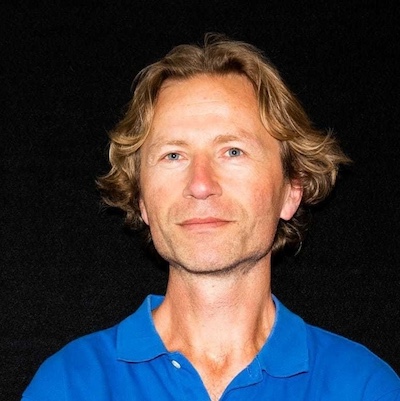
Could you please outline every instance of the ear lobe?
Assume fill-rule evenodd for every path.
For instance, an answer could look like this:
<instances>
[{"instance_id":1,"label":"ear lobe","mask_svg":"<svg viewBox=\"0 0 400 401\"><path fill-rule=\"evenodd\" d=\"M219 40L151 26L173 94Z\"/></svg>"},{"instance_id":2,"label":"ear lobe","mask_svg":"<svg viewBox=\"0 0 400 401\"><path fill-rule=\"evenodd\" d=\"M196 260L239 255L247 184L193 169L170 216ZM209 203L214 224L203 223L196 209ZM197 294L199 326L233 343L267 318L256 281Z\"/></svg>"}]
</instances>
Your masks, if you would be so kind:
<instances>
[{"instance_id":1,"label":"ear lobe","mask_svg":"<svg viewBox=\"0 0 400 401\"><path fill-rule=\"evenodd\" d=\"M148 221L148 217L146 208L142 199L140 199L139 202L139 207L141 212L141 216L144 222L148 225L149 225Z\"/></svg>"},{"instance_id":2,"label":"ear lobe","mask_svg":"<svg viewBox=\"0 0 400 401\"><path fill-rule=\"evenodd\" d=\"M281 211L280 218L287 221L291 219L296 212L300 204L302 197L303 193L303 189L300 183L290 183L289 189Z\"/></svg>"}]
</instances>

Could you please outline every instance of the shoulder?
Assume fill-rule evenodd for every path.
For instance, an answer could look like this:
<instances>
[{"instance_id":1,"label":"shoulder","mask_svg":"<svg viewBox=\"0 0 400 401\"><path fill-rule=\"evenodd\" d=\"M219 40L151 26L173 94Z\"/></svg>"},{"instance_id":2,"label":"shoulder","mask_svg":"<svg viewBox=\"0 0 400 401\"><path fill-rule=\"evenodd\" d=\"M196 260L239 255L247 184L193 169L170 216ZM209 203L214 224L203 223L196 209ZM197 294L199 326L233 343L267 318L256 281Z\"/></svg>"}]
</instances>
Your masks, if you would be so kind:
<instances>
[{"instance_id":1,"label":"shoulder","mask_svg":"<svg viewBox=\"0 0 400 401\"><path fill-rule=\"evenodd\" d=\"M117 330L117 325L115 327L93 333L79 338L69 343L56 353L44 361L38 370L30 384L23 395L27 400L52 401L56 399L61 401L65 399L65 395L68 391L69 382L77 380L83 382L90 379L96 375L96 372L102 364L102 360L112 360L111 355L115 355Z\"/></svg>"},{"instance_id":2,"label":"shoulder","mask_svg":"<svg viewBox=\"0 0 400 401\"><path fill-rule=\"evenodd\" d=\"M338 387L351 393L351 391L357 391L362 393L363 399L370 400L386 400L395 400L400 399L400 381L398 376L389 365L364 346L341 336L310 325L306 325L307 339L309 351L310 365L313 375L318 376L318 380L324 380L327 387Z\"/></svg>"},{"instance_id":3,"label":"shoulder","mask_svg":"<svg viewBox=\"0 0 400 401\"><path fill-rule=\"evenodd\" d=\"M110 399L108 395L112 388L121 388L120 383L129 381L129 364L120 362L137 360L165 352L161 342L153 329L151 318L151 309L163 301L160 297L149 296L136 311L114 327L83 336L71 342L44 362L23 394L24 400L47 401L64 401L68 400L79 401L105 401Z\"/></svg>"}]
</instances>

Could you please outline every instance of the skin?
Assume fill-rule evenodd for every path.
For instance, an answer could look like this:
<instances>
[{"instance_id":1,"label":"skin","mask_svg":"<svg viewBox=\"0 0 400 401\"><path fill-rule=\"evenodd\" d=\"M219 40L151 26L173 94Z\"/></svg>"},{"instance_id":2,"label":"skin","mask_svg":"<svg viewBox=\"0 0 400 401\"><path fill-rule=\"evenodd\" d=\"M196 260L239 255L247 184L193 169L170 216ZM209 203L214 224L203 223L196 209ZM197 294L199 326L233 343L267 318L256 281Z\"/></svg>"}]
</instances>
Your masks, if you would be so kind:
<instances>
[{"instance_id":1,"label":"skin","mask_svg":"<svg viewBox=\"0 0 400 401\"><path fill-rule=\"evenodd\" d=\"M151 130L141 149L141 161L140 182L142 190L140 205L143 220L148 224L157 250L170 264L170 275L165 301L153 314L156 327L168 350L182 352L197 369L211 398L218 400L231 380L248 365L263 345L273 325L275 312L270 289L270 268L271 248L279 219L291 219L301 201L302 189L288 181L283 174L279 142L268 133L261 122L254 90L247 78L236 74L221 76L200 75L184 80L168 80L162 86L155 107L155 112Z\"/></svg>"}]
</instances>

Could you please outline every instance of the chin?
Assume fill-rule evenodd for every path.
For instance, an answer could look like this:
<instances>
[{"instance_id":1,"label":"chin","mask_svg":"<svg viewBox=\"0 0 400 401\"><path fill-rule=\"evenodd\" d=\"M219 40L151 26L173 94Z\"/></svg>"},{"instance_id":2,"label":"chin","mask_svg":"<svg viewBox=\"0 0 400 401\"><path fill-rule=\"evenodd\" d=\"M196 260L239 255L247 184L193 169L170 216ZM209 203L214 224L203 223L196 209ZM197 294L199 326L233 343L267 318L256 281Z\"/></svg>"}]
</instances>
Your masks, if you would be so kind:
<instances>
[{"instance_id":1,"label":"chin","mask_svg":"<svg viewBox=\"0 0 400 401\"><path fill-rule=\"evenodd\" d=\"M196 262L192 260L188 263L182 262L177 263L174 261L170 261L170 268L184 271L190 274L201 276L225 276L238 273L243 274L249 271L260 262L260 260L266 256L264 252L245 259L223 260L225 261L217 260L203 259Z\"/></svg>"}]
</instances>

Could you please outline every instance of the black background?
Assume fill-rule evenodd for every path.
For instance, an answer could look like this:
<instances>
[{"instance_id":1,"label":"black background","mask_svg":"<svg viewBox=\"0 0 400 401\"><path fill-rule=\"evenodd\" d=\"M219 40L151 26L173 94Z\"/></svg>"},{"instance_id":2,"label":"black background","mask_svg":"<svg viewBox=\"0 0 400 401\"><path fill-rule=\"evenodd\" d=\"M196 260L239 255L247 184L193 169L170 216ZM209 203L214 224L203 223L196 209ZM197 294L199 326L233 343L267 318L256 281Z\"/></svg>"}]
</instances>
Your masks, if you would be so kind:
<instances>
[{"instance_id":1,"label":"black background","mask_svg":"<svg viewBox=\"0 0 400 401\"><path fill-rule=\"evenodd\" d=\"M156 60L178 43L201 42L204 32L217 31L258 46L277 67L319 128L333 128L346 152L354 161L354 166L342 170L336 190L328 202L314 211L313 225L300 256L283 258L273 269L273 291L287 306L310 322L364 344L400 372L400 293L399 188L399 66L396 61L399 50L399 12L395 2L382 2L286 1L233 2L229 1L190 2L184 1L23 1L3 2L0 7L0 75L1 83L0 182L1 277L0 300L0 399L17 400L41 362L67 342L79 336L114 324L132 312L148 293L163 293L167 274L148 257L138 236L123 229L121 215L101 209L94 178L107 171L107 133L118 120L131 95L130 88L133 77L142 67Z\"/></svg>"}]
</instances>

